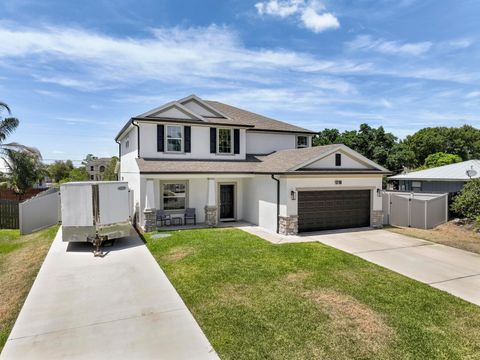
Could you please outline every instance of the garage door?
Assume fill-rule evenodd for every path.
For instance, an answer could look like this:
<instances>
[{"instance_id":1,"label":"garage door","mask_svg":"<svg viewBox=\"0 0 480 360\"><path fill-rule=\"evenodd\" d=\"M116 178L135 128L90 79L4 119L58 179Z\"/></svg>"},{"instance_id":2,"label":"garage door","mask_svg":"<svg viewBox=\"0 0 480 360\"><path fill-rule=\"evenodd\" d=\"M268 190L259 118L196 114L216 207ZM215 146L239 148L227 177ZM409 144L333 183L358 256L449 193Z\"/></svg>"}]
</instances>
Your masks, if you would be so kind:
<instances>
[{"instance_id":1,"label":"garage door","mask_svg":"<svg viewBox=\"0 0 480 360\"><path fill-rule=\"evenodd\" d=\"M298 192L298 224L299 232L347 228L370 226L370 190L344 190L340 191L302 191Z\"/></svg>"}]
</instances>

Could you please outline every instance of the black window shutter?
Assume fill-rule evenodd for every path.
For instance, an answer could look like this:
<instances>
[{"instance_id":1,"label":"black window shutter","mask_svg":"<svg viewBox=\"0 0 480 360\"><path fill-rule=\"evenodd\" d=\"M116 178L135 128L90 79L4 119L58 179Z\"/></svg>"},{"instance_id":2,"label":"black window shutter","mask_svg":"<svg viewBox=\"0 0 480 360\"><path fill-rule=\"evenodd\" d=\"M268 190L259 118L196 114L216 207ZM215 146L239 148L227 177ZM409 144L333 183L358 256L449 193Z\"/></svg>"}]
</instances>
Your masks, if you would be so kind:
<instances>
[{"instance_id":1,"label":"black window shutter","mask_svg":"<svg viewBox=\"0 0 480 360\"><path fill-rule=\"evenodd\" d=\"M157 125L157 152L164 152L164 125Z\"/></svg>"},{"instance_id":2,"label":"black window shutter","mask_svg":"<svg viewBox=\"0 0 480 360\"><path fill-rule=\"evenodd\" d=\"M185 126L184 129L184 142L185 140L184 151L186 153L190 153L191 151L191 127L189 126Z\"/></svg>"},{"instance_id":3,"label":"black window shutter","mask_svg":"<svg viewBox=\"0 0 480 360\"><path fill-rule=\"evenodd\" d=\"M210 128L210 153L216 153L216 148L217 146L216 141L217 143L216 134L216 128Z\"/></svg>"},{"instance_id":4,"label":"black window shutter","mask_svg":"<svg viewBox=\"0 0 480 360\"><path fill-rule=\"evenodd\" d=\"M240 134L239 129L234 129L234 134L233 138L234 142L234 154L240 154Z\"/></svg>"}]
</instances>

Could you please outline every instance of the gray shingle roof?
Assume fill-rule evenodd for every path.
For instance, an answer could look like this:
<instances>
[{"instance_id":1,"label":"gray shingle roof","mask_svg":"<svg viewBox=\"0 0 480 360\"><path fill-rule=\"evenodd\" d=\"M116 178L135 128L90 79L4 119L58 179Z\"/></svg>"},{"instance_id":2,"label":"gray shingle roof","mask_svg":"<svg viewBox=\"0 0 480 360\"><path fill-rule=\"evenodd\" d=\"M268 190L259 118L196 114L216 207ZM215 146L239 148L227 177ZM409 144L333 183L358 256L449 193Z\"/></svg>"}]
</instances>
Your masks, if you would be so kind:
<instances>
[{"instance_id":1,"label":"gray shingle roof","mask_svg":"<svg viewBox=\"0 0 480 360\"><path fill-rule=\"evenodd\" d=\"M237 123L254 126L254 130L278 131L293 132L310 133L314 134L315 133L307 129L261 115L245 110L226 104L216 101L204 101L209 105L226 115Z\"/></svg>"},{"instance_id":2,"label":"gray shingle roof","mask_svg":"<svg viewBox=\"0 0 480 360\"><path fill-rule=\"evenodd\" d=\"M365 170L338 170L334 169L295 171L292 169L303 164L311 159L313 160L323 154L335 150L343 145L327 145L301 149L292 149L279 151L268 155L247 155L246 160L173 160L147 159L136 159L141 173L251 173L260 174L283 173L297 173L301 172L310 173L316 172L339 173L345 173L349 172L358 173L385 173L379 169Z\"/></svg>"}]
</instances>

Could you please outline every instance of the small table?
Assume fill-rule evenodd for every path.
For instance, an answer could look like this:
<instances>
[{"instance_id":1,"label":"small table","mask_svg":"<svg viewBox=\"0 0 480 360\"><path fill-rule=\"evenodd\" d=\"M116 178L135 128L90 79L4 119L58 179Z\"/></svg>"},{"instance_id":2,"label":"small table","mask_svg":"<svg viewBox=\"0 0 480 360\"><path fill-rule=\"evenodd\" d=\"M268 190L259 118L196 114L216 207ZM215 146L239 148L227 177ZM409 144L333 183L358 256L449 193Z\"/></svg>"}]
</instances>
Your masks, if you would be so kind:
<instances>
[{"instance_id":1,"label":"small table","mask_svg":"<svg viewBox=\"0 0 480 360\"><path fill-rule=\"evenodd\" d=\"M182 225L183 222L181 217L172 217L171 220L171 225Z\"/></svg>"}]
</instances>

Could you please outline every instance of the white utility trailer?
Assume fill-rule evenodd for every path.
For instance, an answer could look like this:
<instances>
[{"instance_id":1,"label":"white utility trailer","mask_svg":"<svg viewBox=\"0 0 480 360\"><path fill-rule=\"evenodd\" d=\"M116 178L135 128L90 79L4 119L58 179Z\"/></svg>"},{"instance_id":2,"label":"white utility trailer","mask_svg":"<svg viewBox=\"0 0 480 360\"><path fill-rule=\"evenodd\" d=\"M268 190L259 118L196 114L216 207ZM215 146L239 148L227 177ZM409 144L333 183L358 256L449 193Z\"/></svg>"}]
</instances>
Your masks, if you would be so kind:
<instances>
[{"instance_id":1,"label":"white utility trailer","mask_svg":"<svg viewBox=\"0 0 480 360\"><path fill-rule=\"evenodd\" d=\"M85 182L71 182L63 184L60 190L61 198L62 237L65 242L92 242L96 247L95 254L101 254L100 247L103 241L129 236L133 232L132 221L132 195L127 182L113 181L87 181Z\"/></svg>"}]
</instances>

